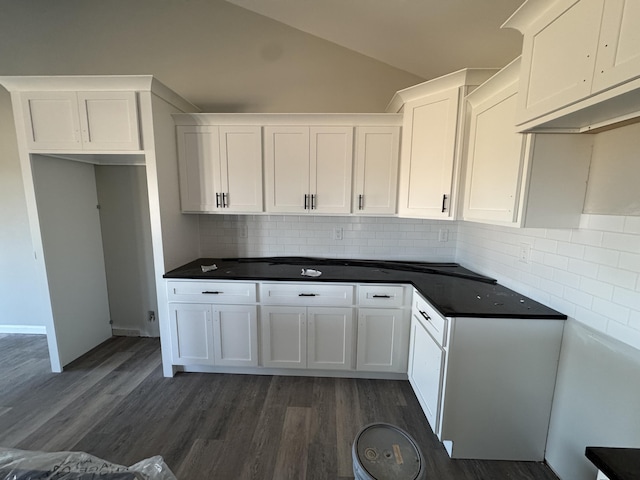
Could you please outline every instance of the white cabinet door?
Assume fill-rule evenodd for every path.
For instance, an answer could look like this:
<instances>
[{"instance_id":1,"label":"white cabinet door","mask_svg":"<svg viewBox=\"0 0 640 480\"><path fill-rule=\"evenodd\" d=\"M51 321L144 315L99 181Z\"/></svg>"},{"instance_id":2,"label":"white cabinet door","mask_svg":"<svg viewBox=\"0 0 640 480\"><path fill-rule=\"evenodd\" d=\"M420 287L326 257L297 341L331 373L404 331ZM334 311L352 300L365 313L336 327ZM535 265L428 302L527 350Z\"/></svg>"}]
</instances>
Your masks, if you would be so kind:
<instances>
[{"instance_id":1,"label":"white cabinet door","mask_svg":"<svg viewBox=\"0 0 640 480\"><path fill-rule=\"evenodd\" d=\"M253 306L233 305L218 305L213 307L214 332L215 346L215 364L227 366L258 366L258 360L257 307Z\"/></svg>"},{"instance_id":2,"label":"white cabinet door","mask_svg":"<svg viewBox=\"0 0 640 480\"><path fill-rule=\"evenodd\" d=\"M361 215L392 215L396 213L399 148L399 127L371 126L356 127L356 144L353 201L353 213Z\"/></svg>"},{"instance_id":3,"label":"white cabinet door","mask_svg":"<svg viewBox=\"0 0 640 480\"><path fill-rule=\"evenodd\" d=\"M507 224L516 222L518 213L519 195L524 193L521 189L521 181L523 177L524 147L525 135L515 132L514 122L517 98L517 84L513 85L487 101L473 108L469 139L467 171L465 194L464 220L490 221Z\"/></svg>"},{"instance_id":4,"label":"white cabinet door","mask_svg":"<svg viewBox=\"0 0 640 480\"><path fill-rule=\"evenodd\" d=\"M263 211L262 192L262 162L261 127L251 126L178 126L177 134L180 182L181 207L183 212L230 213L247 213Z\"/></svg>"},{"instance_id":5,"label":"white cabinet door","mask_svg":"<svg viewBox=\"0 0 640 480\"><path fill-rule=\"evenodd\" d=\"M128 92L78 92L78 105L80 112L81 131L84 150L97 151L107 151L140 150L140 140L137 109L136 92Z\"/></svg>"},{"instance_id":6,"label":"white cabinet door","mask_svg":"<svg viewBox=\"0 0 640 480\"><path fill-rule=\"evenodd\" d=\"M593 81L592 94L601 91L640 76L640 29L637 25L640 21L640 0L607 0L604 4L604 9L594 76Z\"/></svg>"},{"instance_id":7,"label":"white cabinet door","mask_svg":"<svg viewBox=\"0 0 640 480\"><path fill-rule=\"evenodd\" d=\"M520 86L518 123L538 117L584 98L590 94L597 49L603 5L602 1L583 0L578 2L574 0L565 0L557 3L535 22L530 29L530 34L525 35L523 41L523 66Z\"/></svg>"},{"instance_id":8,"label":"white cabinet door","mask_svg":"<svg viewBox=\"0 0 640 480\"><path fill-rule=\"evenodd\" d=\"M357 362L356 370L365 371L388 372L405 372L407 367L407 351L408 323L406 319L407 315L406 311L402 309L358 308Z\"/></svg>"},{"instance_id":9,"label":"white cabinet door","mask_svg":"<svg viewBox=\"0 0 640 480\"><path fill-rule=\"evenodd\" d=\"M29 149L43 151L102 151L106 152L119 151L135 151L140 149L136 93L132 92L27 92L22 94L22 101Z\"/></svg>"},{"instance_id":10,"label":"white cabinet door","mask_svg":"<svg viewBox=\"0 0 640 480\"><path fill-rule=\"evenodd\" d=\"M443 219L452 218L451 198L454 180L454 167L456 156L456 140L458 124L459 88L454 88L405 103L404 117L398 213L402 216Z\"/></svg>"},{"instance_id":11,"label":"white cabinet door","mask_svg":"<svg viewBox=\"0 0 640 480\"><path fill-rule=\"evenodd\" d=\"M277 213L349 213L351 206L351 188L353 153L353 136L351 127L339 127L275 126L265 127L265 187L266 211Z\"/></svg>"},{"instance_id":12,"label":"white cabinet door","mask_svg":"<svg viewBox=\"0 0 640 480\"><path fill-rule=\"evenodd\" d=\"M416 394L428 421L434 433L439 434L439 415L444 366L445 353L420 322L417 317L413 316L411 324L411 330L408 374L410 382Z\"/></svg>"},{"instance_id":13,"label":"white cabinet door","mask_svg":"<svg viewBox=\"0 0 640 480\"><path fill-rule=\"evenodd\" d=\"M21 95L24 115L27 141L30 149L39 150L81 150L80 122L76 94L75 92L28 92Z\"/></svg>"},{"instance_id":14,"label":"white cabinet door","mask_svg":"<svg viewBox=\"0 0 640 480\"><path fill-rule=\"evenodd\" d=\"M309 127L285 127L273 126L265 128L265 189L266 211L276 213L304 213L307 209L310 201L309 196L309 146Z\"/></svg>"},{"instance_id":15,"label":"white cabinet door","mask_svg":"<svg viewBox=\"0 0 640 480\"><path fill-rule=\"evenodd\" d=\"M220 195L221 187L219 183L219 160L219 137L218 126L178 126L177 131L181 208L183 212L211 212L221 209Z\"/></svg>"},{"instance_id":16,"label":"white cabinet door","mask_svg":"<svg viewBox=\"0 0 640 480\"><path fill-rule=\"evenodd\" d=\"M213 332L211 308L209 304L169 304L170 317L172 363L178 365L213 365L215 361L214 355Z\"/></svg>"},{"instance_id":17,"label":"white cabinet door","mask_svg":"<svg viewBox=\"0 0 640 480\"><path fill-rule=\"evenodd\" d=\"M321 213L332 214L351 213L351 195L353 160L353 127L310 127L310 176L309 180L310 190L311 213Z\"/></svg>"},{"instance_id":18,"label":"white cabinet door","mask_svg":"<svg viewBox=\"0 0 640 480\"><path fill-rule=\"evenodd\" d=\"M285 306L271 307L262 306L260 313L261 334L262 346L262 365L266 367L285 368L307 368L307 330L306 307L289 307Z\"/></svg>"},{"instance_id":19,"label":"white cabinet door","mask_svg":"<svg viewBox=\"0 0 640 480\"><path fill-rule=\"evenodd\" d=\"M341 370L351 370L353 366L354 331L353 324L353 310L349 308L310 307L307 311L307 349L308 353L307 368Z\"/></svg>"},{"instance_id":20,"label":"white cabinet door","mask_svg":"<svg viewBox=\"0 0 640 480\"><path fill-rule=\"evenodd\" d=\"M222 195L223 209L225 213L254 213L263 211L262 147L261 126L219 126L220 142L220 172L221 186L219 191Z\"/></svg>"}]
</instances>

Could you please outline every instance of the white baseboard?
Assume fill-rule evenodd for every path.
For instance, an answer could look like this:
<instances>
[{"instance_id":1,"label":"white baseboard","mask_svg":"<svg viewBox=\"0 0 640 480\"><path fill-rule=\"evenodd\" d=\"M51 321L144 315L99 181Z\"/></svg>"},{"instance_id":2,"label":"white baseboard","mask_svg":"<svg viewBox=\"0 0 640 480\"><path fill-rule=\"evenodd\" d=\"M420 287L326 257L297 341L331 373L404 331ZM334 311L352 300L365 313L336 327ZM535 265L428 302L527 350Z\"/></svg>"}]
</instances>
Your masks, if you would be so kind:
<instances>
[{"instance_id":1,"label":"white baseboard","mask_svg":"<svg viewBox=\"0 0 640 480\"><path fill-rule=\"evenodd\" d=\"M9 334L46 334L46 327L39 325L0 325L0 333Z\"/></svg>"},{"instance_id":2,"label":"white baseboard","mask_svg":"<svg viewBox=\"0 0 640 480\"><path fill-rule=\"evenodd\" d=\"M112 327L112 334L115 336L125 336L138 337L142 336L140 330L136 329L132 329L122 328Z\"/></svg>"}]
</instances>

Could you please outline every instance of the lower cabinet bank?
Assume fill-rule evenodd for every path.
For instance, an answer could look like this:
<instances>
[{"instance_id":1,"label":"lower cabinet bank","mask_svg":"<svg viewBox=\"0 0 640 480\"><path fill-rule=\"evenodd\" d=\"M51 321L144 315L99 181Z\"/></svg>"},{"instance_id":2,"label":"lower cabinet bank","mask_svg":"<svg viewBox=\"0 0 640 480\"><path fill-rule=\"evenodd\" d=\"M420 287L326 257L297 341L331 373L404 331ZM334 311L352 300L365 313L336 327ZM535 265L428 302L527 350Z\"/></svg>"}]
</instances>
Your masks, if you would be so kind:
<instances>
[{"instance_id":1,"label":"lower cabinet bank","mask_svg":"<svg viewBox=\"0 0 640 480\"><path fill-rule=\"evenodd\" d=\"M170 318L172 364L180 371L408 379L431 427L452 458L543 461L564 321L556 319L444 317L410 285L374 284L218 281L172 279L167 282Z\"/></svg>"},{"instance_id":2,"label":"lower cabinet bank","mask_svg":"<svg viewBox=\"0 0 640 480\"><path fill-rule=\"evenodd\" d=\"M172 280L167 282L170 319L172 364L184 371L337 376L368 378L406 379L409 339L411 288L403 285L369 285L301 282L297 283L273 282L269 283Z\"/></svg>"}]
</instances>

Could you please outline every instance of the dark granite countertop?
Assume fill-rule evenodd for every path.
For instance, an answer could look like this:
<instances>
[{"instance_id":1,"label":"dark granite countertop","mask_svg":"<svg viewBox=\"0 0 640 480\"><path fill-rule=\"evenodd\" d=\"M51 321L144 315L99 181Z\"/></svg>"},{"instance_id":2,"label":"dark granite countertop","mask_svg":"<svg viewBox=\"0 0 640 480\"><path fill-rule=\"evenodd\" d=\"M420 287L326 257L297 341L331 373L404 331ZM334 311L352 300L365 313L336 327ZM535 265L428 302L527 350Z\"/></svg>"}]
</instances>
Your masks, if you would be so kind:
<instances>
[{"instance_id":1,"label":"dark granite countertop","mask_svg":"<svg viewBox=\"0 0 640 480\"><path fill-rule=\"evenodd\" d=\"M602 447L586 447L585 455L591 462L611 480L636 480L640 478L640 448L624 448Z\"/></svg>"},{"instance_id":2,"label":"dark granite countertop","mask_svg":"<svg viewBox=\"0 0 640 480\"><path fill-rule=\"evenodd\" d=\"M176 279L273 281L373 283L397 283L412 284L443 316L462 317L564 319L566 316L529 298L496 283L494 279L480 275L454 263L432 263L290 257L274 257L270 258L239 258L235 259L201 258L166 273L163 278ZM317 269L323 273L318 277L306 277L301 275L301 268ZM203 272L201 265L217 265L217 270Z\"/></svg>"}]
</instances>

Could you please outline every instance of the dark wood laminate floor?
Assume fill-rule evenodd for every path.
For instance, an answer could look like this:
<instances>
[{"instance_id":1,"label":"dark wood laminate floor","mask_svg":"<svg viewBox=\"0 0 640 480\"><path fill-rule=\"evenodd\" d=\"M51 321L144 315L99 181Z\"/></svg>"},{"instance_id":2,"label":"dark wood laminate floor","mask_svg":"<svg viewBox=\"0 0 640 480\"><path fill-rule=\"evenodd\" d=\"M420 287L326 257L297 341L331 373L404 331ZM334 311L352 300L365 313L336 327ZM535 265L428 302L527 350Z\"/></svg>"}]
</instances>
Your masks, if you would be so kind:
<instances>
[{"instance_id":1,"label":"dark wood laminate floor","mask_svg":"<svg viewBox=\"0 0 640 480\"><path fill-rule=\"evenodd\" d=\"M44 336L0 335L0 447L50 451L67 450L84 451L112 462L129 465L154 455L162 455L179 480L275 479L352 479L351 443L360 428L369 423L381 421L391 423L406 430L416 439L426 458L429 479L479 479L558 480L548 467L541 463L461 460L451 460L430 430L407 381L400 381L182 373L169 379L162 376L158 339L115 337L68 366L62 374L50 374L46 342Z\"/></svg>"}]
</instances>

